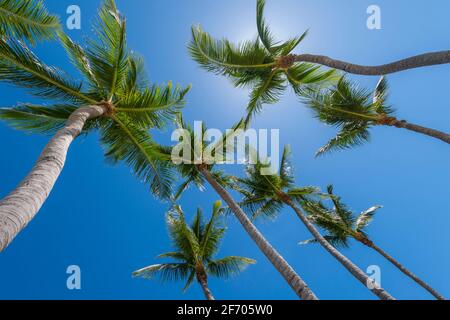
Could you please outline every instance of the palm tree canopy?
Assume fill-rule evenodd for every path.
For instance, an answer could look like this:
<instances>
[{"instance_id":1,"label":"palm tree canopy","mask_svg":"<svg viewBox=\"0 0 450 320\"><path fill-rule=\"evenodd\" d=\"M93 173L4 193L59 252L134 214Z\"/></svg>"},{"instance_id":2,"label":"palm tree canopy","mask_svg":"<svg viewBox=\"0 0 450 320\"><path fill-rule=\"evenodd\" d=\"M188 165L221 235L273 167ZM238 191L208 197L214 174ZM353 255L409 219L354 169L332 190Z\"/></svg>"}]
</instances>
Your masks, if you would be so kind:
<instances>
[{"instance_id":1,"label":"palm tree canopy","mask_svg":"<svg viewBox=\"0 0 450 320\"><path fill-rule=\"evenodd\" d=\"M336 137L332 139L316 153L322 155L331 151L345 149L363 144L370 139L369 128L374 125L385 124L392 116L394 111L391 107L387 105L388 84L385 77L381 78L376 88L374 93L360 87L343 76L338 83L333 87L321 90L311 91L304 94L304 101L309 108L314 112L315 117L325 124L337 127L339 131Z\"/></svg>"},{"instance_id":2,"label":"palm tree canopy","mask_svg":"<svg viewBox=\"0 0 450 320\"><path fill-rule=\"evenodd\" d=\"M42 1L30 0L0 0L0 34L3 39L4 36L14 38L25 39L32 43L38 40L42 40L54 38L60 29L59 19L55 16L50 14L46 9Z\"/></svg>"},{"instance_id":3,"label":"palm tree canopy","mask_svg":"<svg viewBox=\"0 0 450 320\"><path fill-rule=\"evenodd\" d=\"M60 32L59 37L71 61L82 76L82 80L75 80L58 68L49 66L35 55L31 49L19 40L12 38L0 38L0 80L25 89L34 96L51 101L51 105L35 105L27 104L14 107L0 109L0 119L7 121L14 128L34 133L53 133L62 127L73 111L80 107L88 105L108 105L108 112L102 117L88 121L84 129L86 133L95 129L99 130L106 157L112 163L123 161L132 168L136 175L143 181L150 184L153 194L162 197L168 197L171 192L172 173L160 147L154 142L147 131L152 128L161 128L179 112L183 105L185 95L190 88L183 89L170 83L163 85L150 84L145 74L142 58L133 53L128 48L126 42L126 19L119 13L114 0L105 0L100 8L98 18L94 26L96 37L88 39L85 47L74 42L66 35Z\"/></svg>"},{"instance_id":4,"label":"palm tree canopy","mask_svg":"<svg viewBox=\"0 0 450 320\"><path fill-rule=\"evenodd\" d=\"M224 236L226 230L223 226L220 220L220 216L223 210L221 202L217 201L213 206L211 217L208 222L204 220L202 210L198 209L191 224L186 223L185 215L181 208L177 206L167 214L167 219L168 231L174 247L176 251L162 254L157 257L162 258L167 258L177 261L172 263L164 263L149 266L134 272L132 276L150 279L157 276L164 281L176 281L185 280L186 284L184 290L188 289L194 280L198 272L202 272L220 278L228 278L241 272L250 264L255 264L254 260L245 257L231 256L219 259L214 258L219 249L220 244Z\"/></svg>"},{"instance_id":5,"label":"palm tree canopy","mask_svg":"<svg viewBox=\"0 0 450 320\"><path fill-rule=\"evenodd\" d=\"M255 219L261 216L268 218L275 218L278 214L284 205L283 196L286 195L297 201L302 201L305 199L321 197L323 196L319 188L310 186L300 187L296 187L292 165L290 159L291 154L290 147L286 146L284 149L278 174L270 175L261 175L261 169L269 164L260 161L256 164L248 165L246 169L246 177L242 178L236 178L238 184L234 185L234 189L243 195L243 200L239 203L243 209Z\"/></svg>"},{"instance_id":6,"label":"palm tree canopy","mask_svg":"<svg viewBox=\"0 0 450 320\"><path fill-rule=\"evenodd\" d=\"M328 186L328 191L331 200L333 204L333 208L328 208L323 202L310 200L304 201L301 202L303 208L308 214L308 218L314 223L326 231L327 233L326 237L330 243L335 246L348 247L350 238L362 239L360 238L368 239L366 231L367 228L374 218L374 216L378 209L383 208L380 206L374 206L358 214L353 212L342 202L340 198L334 195L332 186ZM305 244L310 243L314 243L318 242L315 239L302 242Z\"/></svg>"},{"instance_id":7,"label":"palm tree canopy","mask_svg":"<svg viewBox=\"0 0 450 320\"><path fill-rule=\"evenodd\" d=\"M228 138L240 130L244 128L244 120L240 121L231 129L217 141L204 141L205 134L208 128L202 122L201 135L199 138L198 133L188 124L184 120L181 114L178 114L176 120L177 127L187 133L187 136L180 136L180 142L184 147L182 153L172 155L174 148L166 148L166 154L174 160L173 156L179 159L181 163L175 166L183 181L177 188L172 198L172 202L178 200L184 191L188 189L192 184L204 191L205 179L197 167L204 164L213 175L218 182L224 186L230 186L233 182L231 178L222 171L216 168L216 165L224 163L226 155L230 151L227 147ZM215 157L217 152L221 154L222 161L216 161ZM184 154L184 149L189 150L189 154Z\"/></svg>"},{"instance_id":8,"label":"palm tree canopy","mask_svg":"<svg viewBox=\"0 0 450 320\"><path fill-rule=\"evenodd\" d=\"M263 104L273 104L278 102L289 83L297 94L301 94L306 87L313 85L323 84L335 79L335 70L324 70L319 66L312 64L295 62L290 54L301 42L306 37L307 32L298 37L289 40L285 42L277 42L274 38L264 19L265 0L257 0L257 25L258 35L256 39L236 44L232 43L228 40L216 40L199 27L192 27L192 39L189 45L189 51L193 59L204 69L210 72L230 78L236 87L249 87L251 91L250 96L250 101L247 107L246 125L248 125L252 116L261 111Z\"/></svg>"}]
</instances>

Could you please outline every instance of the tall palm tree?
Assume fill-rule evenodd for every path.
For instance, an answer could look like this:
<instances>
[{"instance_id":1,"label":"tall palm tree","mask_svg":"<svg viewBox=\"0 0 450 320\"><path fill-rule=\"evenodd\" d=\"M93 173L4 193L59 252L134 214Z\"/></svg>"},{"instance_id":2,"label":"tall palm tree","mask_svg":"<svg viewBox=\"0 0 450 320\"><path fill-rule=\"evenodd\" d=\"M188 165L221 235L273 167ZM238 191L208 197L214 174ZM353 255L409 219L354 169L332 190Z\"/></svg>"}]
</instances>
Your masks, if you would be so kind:
<instances>
[{"instance_id":1,"label":"tall palm tree","mask_svg":"<svg viewBox=\"0 0 450 320\"><path fill-rule=\"evenodd\" d=\"M317 119L328 125L339 127L339 133L317 152L318 156L330 151L349 148L353 146L360 145L370 139L369 129L373 126L378 126L382 125L405 129L432 137L450 144L450 134L436 130L413 124L403 120L398 120L394 115L394 109L387 104L388 92L388 84L386 78L382 77L378 83L376 88L374 94L367 90L361 88L346 78L341 78L339 82L331 88L320 90L309 90L303 92L305 104L312 109Z\"/></svg>"},{"instance_id":2,"label":"tall palm tree","mask_svg":"<svg viewBox=\"0 0 450 320\"><path fill-rule=\"evenodd\" d=\"M322 70L320 66L307 63L299 63L292 59L291 53L302 41L306 37L307 31L298 37L294 38L282 43L276 41L272 35L263 17L265 1L257 0L257 23L258 37L254 40L234 44L227 40L217 40L213 38L199 27L192 27L192 39L189 47L189 51L193 59L203 68L210 72L230 78L236 87L247 87L251 88L250 101L247 107L246 125L248 125L253 115L261 111L263 104L274 104L278 102L282 94L290 83L295 92L300 93L304 87L314 85L325 84L335 79L335 70Z\"/></svg>"},{"instance_id":3,"label":"tall palm tree","mask_svg":"<svg viewBox=\"0 0 450 320\"><path fill-rule=\"evenodd\" d=\"M333 194L333 186L328 186L328 192L331 197L334 207L330 209L326 205L319 201L306 201L302 202L302 206L307 213L309 220L327 232L326 239L335 246L340 247L349 247L349 240L354 239L379 253L402 272L428 291L435 297L441 301L446 299L422 280L416 276L402 265L395 259L379 247L372 241L366 231L369 225L373 220L377 210L382 206L375 206L357 215L350 211L346 205L342 203L341 199ZM315 239L302 242L305 243L316 243Z\"/></svg>"},{"instance_id":4,"label":"tall palm tree","mask_svg":"<svg viewBox=\"0 0 450 320\"><path fill-rule=\"evenodd\" d=\"M295 88L304 83L302 74L320 65L354 74L365 75L385 75L415 68L444 64L450 63L450 50L422 54L379 66L363 66L331 58L323 55L307 54L293 54L292 52L306 34L299 37L283 43L276 42L263 17L265 4L265 0L257 0L257 24L259 36L263 46L259 46L254 42L247 42L238 47L234 47L227 41L219 41L213 40L199 29L194 32L194 40L191 48L194 58L208 70L235 78L236 85L243 85L253 81L255 88L252 94L252 99L257 99L257 95L262 95L261 99L266 103L278 98L277 96L282 89L283 82L280 74L289 69L286 75ZM300 68L297 63L301 63L305 69ZM279 73L276 69L282 69Z\"/></svg>"},{"instance_id":5,"label":"tall palm tree","mask_svg":"<svg viewBox=\"0 0 450 320\"><path fill-rule=\"evenodd\" d=\"M202 127L201 138L183 120L180 115L177 122L179 127L185 134L180 137L180 145L183 147L179 150L175 147L167 150L181 175L186 180L181 183L172 201L177 200L188 187L193 184L200 188L207 182L217 193L228 206L245 230L261 251L268 259L294 291L301 298L307 300L317 300L316 296L304 281L280 254L272 246L265 238L243 211L226 189L232 182L227 176L215 168L219 161L209 158L209 156L226 149L227 138L245 125L243 119L222 139L216 142L208 143L202 142L206 128Z\"/></svg>"},{"instance_id":6,"label":"tall palm tree","mask_svg":"<svg viewBox=\"0 0 450 320\"><path fill-rule=\"evenodd\" d=\"M207 300L214 300L214 297L208 285L208 276L213 276L219 278L226 279L241 272L250 264L256 263L255 260L243 257L235 256L230 256L219 259L214 258L218 250L226 230L219 221L220 216L223 210L221 201L216 201L213 206L211 218L208 222L204 221L201 209L199 208L191 225L188 225L185 219L185 215L179 205L167 214L167 222L169 234L173 242L173 246L176 251L166 253L159 255L159 258L168 258L173 259L177 262L162 263L149 266L133 272L133 276L146 278L149 279L159 275L162 280L187 280L183 290L186 291L191 285L195 279L200 285Z\"/></svg>"},{"instance_id":7,"label":"tall palm tree","mask_svg":"<svg viewBox=\"0 0 450 320\"><path fill-rule=\"evenodd\" d=\"M8 37L25 39L33 43L38 40L46 40L54 38L60 30L60 25L59 20L56 16L49 14L42 1L30 0L0 0L0 35L3 39L4 36Z\"/></svg>"},{"instance_id":8,"label":"tall palm tree","mask_svg":"<svg viewBox=\"0 0 450 320\"><path fill-rule=\"evenodd\" d=\"M234 189L241 192L244 197L240 203L241 207L255 218L260 217L272 217L279 213L282 207L286 205L292 208L298 217L312 234L316 240L358 280L378 297L384 300L395 300L390 294L378 285L370 285L372 281L363 271L328 242L308 219L297 204L311 197L322 196L315 187L298 187L294 185L294 179L293 172L289 157L290 153L289 147L285 147L282 159L279 173L272 175L261 175L261 169L267 164L260 162L256 164L247 166L247 176L244 178L236 178L240 186Z\"/></svg>"},{"instance_id":9,"label":"tall palm tree","mask_svg":"<svg viewBox=\"0 0 450 320\"><path fill-rule=\"evenodd\" d=\"M60 33L61 42L64 46L71 61L78 69L83 76L83 81L72 80L67 74L57 68L49 66L37 57L27 45L14 38L0 38L0 80L25 89L32 95L53 101L53 105L42 105L26 104L13 107L0 109L0 118L15 128L33 133L50 133L54 135L43 151L32 170L19 186L0 202L0 251L4 250L14 238L35 216L48 196L63 168L69 147L75 138L81 133L99 130L106 157L113 162L123 161L132 168L137 176L144 181L149 183L153 192L158 196L166 196L171 193L172 176L168 162L161 158L161 152L147 132L147 128L161 128L182 106L183 98L188 89L173 88L171 84L164 86L150 85L145 75L142 59L129 51L126 45L126 22L117 10L114 0L105 0L99 12L99 18L95 25L96 38L88 40L86 49L72 41L68 36Z\"/></svg>"}]
</instances>

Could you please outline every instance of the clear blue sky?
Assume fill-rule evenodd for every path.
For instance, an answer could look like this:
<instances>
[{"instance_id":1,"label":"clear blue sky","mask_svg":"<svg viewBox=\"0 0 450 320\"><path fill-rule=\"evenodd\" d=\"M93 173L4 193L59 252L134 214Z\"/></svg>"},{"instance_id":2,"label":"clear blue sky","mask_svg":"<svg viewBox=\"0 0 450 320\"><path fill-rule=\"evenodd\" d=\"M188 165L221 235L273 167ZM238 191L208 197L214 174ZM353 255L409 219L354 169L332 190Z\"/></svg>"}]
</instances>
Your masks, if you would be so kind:
<instances>
[{"instance_id":1,"label":"clear blue sky","mask_svg":"<svg viewBox=\"0 0 450 320\"><path fill-rule=\"evenodd\" d=\"M105 162L95 134L77 140L71 149L65 169L49 199L36 218L0 257L0 299L22 298L31 299L203 299L202 293L196 285L182 295L182 283L164 284L131 278L132 270L157 262L155 256L170 249L164 221L165 206L152 198L145 185L134 179L126 167L110 167ZM376 204L384 205L369 231L374 241L443 294L450 297L450 266L448 226L450 222L449 182L450 178L450 149L444 143L394 128L374 128L372 143L356 149L317 159L313 153L335 133L316 121L291 92L287 92L279 105L267 107L254 123L256 128L281 128L281 141L292 145L298 184L325 186L333 182L336 190L353 209L360 211ZM184 84L193 84L185 114L187 121L204 120L209 127L227 128L242 116L247 100L247 91L233 88L227 80L202 71L189 57L186 49L191 25L201 23L206 30L218 37L226 36L233 40L244 40L255 36L255 0L130 1L118 0L118 6L128 19L129 46L145 56L151 79L156 82L171 80ZM358 0L339 1L323 0L268 0L267 17L277 36L284 38L298 34L309 28L311 32L297 52L324 54L358 63L377 64L423 52L450 48L448 15L450 5L449 1L375 1L382 9L382 31L369 31L366 26L366 9L374 1ZM263 222L258 225L267 237L322 299L374 299L372 295L320 247L296 245L299 241L310 237L296 217L287 208L274 223ZM398 116L412 122L449 132L450 103L448 99L450 69L449 65L410 71L390 76L391 102L398 110ZM257 259L258 263L239 277L226 281L211 280L210 287L219 299L295 299L294 294L235 221L229 217L229 228L220 255L243 255ZM6 195L27 174L49 137L25 135L0 124L0 196ZM356 244L344 253L365 270L368 265L379 265L382 270L382 285L399 299L429 299L429 295L376 254ZM190 190L181 203L186 211L192 213L198 205L208 211L218 196L209 191ZM82 30L69 32L78 41L91 32L90 24L100 1L77 0L82 10ZM47 43L38 47L39 55L48 62L72 71L60 46ZM6 106L34 100L20 90L1 84L1 105ZM79 264L82 271L82 291L66 290L66 267ZM66 9L72 0L46 0L47 7L64 18ZM373 87L378 78L356 77L362 84ZM171 135L169 131L160 136L166 139Z\"/></svg>"}]
</instances>

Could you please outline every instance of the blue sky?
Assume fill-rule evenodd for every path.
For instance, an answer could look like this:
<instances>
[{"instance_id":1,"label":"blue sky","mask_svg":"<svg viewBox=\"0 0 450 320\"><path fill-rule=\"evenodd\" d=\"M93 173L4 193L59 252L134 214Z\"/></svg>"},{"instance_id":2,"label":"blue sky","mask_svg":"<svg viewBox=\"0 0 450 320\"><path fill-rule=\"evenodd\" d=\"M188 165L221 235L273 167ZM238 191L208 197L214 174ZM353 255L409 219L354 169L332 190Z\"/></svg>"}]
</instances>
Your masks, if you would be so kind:
<instances>
[{"instance_id":1,"label":"blue sky","mask_svg":"<svg viewBox=\"0 0 450 320\"><path fill-rule=\"evenodd\" d=\"M155 256L170 249L164 221L166 205L154 200L146 187L134 178L126 166L112 167L105 163L96 135L78 138L71 149L65 168L50 197L36 218L0 257L0 299L203 299L201 290L195 285L185 294L181 293L182 283L165 284L131 278L132 270L157 262ZM254 122L255 128L281 128L281 143L291 145L298 184L325 186L331 183L352 209L360 211L376 204L385 205L370 228L370 234L375 242L444 295L450 296L449 209L450 148L442 142L394 128L374 128L371 144L315 160L314 153L335 131L317 122L289 90L278 105L268 107ZM126 1L118 0L118 6L127 17L129 46L144 55L151 79L158 83L170 80L184 85L193 83L184 116L188 121L203 120L210 127L226 129L242 116L247 102L248 91L234 88L226 79L204 72L189 57L186 50L191 25L199 23L216 37L227 37L235 41L251 38L256 34L254 0L211 1L207 0ZM283 40L310 28L310 35L296 51L329 55L356 63L377 64L428 51L448 49L450 3L444 0L429 2L394 1L268 0L266 16L276 35ZM321 299L375 299L370 293L319 246L298 246L299 241L310 237L300 221L286 208L275 222L259 222L258 226L267 238L283 255ZM448 98L450 65L408 71L390 76L391 90L390 103L397 108L398 117L415 123L449 132L450 107ZM294 294L231 216L228 220L229 229L219 255L242 255L257 259L258 263L236 278L225 281L211 279L210 287L218 299L296 299ZM27 174L49 137L27 135L0 124L0 143L3 151L0 160L0 196L6 195ZM345 254L364 270L371 265L379 265L382 271L382 285L398 299L429 299L428 294L375 253L355 243ZM202 192L192 189L183 198L182 205L186 212L193 213L198 205L207 211L218 197L209 190ZM76 0L82 11L82 29L68 33L79 41L91 33L90 23L95 16L99 1ZM47 62L73 71L59 46L52 42L37 47L38 54ZM21 90L0 83L1 105L7 106L34 100ZM79 264L82 272L82 291L69 291L66 287L66 267ZM376 3L382 9L382 30L371 31L366 28L367 6ZM64 0L46 0L46 5L64 19L66 8L75 2ZM369 77L355 77L362 85L373 87L378 79ZM168 131L158 135L163 140L171 136Z\"/></svg>"}]
</instances>

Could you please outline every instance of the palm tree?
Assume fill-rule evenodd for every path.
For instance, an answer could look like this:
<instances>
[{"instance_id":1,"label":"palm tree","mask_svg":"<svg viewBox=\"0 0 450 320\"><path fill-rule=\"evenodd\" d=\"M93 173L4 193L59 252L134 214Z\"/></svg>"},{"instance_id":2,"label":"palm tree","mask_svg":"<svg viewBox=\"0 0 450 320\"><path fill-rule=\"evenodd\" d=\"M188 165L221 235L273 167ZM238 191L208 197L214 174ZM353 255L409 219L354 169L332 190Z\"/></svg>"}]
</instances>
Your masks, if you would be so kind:
<instances>
[{"instance_id":1,"label":"palm tree","mask_svg":"<svg viewBox=\"0 0 450 320\"><path fill-rule=\"evenodd\" d=\"M37 40L46 40L54 38L60 30L60 26L59 19L55 16L48 13L42 1L28 0L0 0L0 33L1 37L5 36L13 38L20 38L25 39L33 43Z\"/></svg>"},{"instance_id":2,"label":"palm tree","mask_svg":"<svg viewBox=\"0 0 450 320\"><path fill-rule=\"evenodd\" d=\"M378 83L374 94L359 87L345 78L341 78L339 82L333 87L328 89L312 91L314 90L303 91L304 100L308 107L312 109L316 118L328 125L332 125L339 128L339 133L318 151L317 155L321 155L332 150L343 149L362 144L370 139L370 135L369 131L370 127L384 125L398 128L402 128L436 138L450 144L450 134L413 124L403 120L399 120L395 117L393 108L387 105L388 91L388 86L386 78L382 77Z\"/></svg>"},{"instance_id":3,"label":"palm tree","mask_svg":"<svg viewBox=\"0 0 450 320\"><path fill-rule=\"evenodd\" d=\"M309 69L313 73L312 69L320 65L354 74L365 75L385 75L415 68L444 64L450 63L450 50L426 53L379 66L365 66L334 59L323 55L307 54L295 54L291 53L307 33L305 32L302 36L283 43L276 42L263 18L265 4L265 0L257 0L257 24L259 36L263 46L259 46L258 41L245 43L238 47L232 45L227 41L219 41L213 40L199 29L194 32L194 39L190 49L195 59L208 70L234 78L236 85L253 84L255 88L251 99L256 99L259 94L264 103L270 103L274 99L278 99L279 92L283 89L283 82L280 74L289 69L286 75L296 90L300 85L304 84L303 77L310 78ZM305 69L300 68L297 63L301 63ZM303 72L308 73L303 76Z\"/></svg>"},{"instance_id":4,"label":"palm tree","mask_svg":"<svg viewBox=\"0 0 450 320\"><path fill-rule=\"evenodd\" d=\"M289 157L290 153L289 147L285 147L282 158L279 173L272 175L261 175L261 169L267 164L260 162L256 164L247 166L247 176L244 178L236 178L240 186L234 189L241 192L244 197L240 204L245 211L252 215L253 219L260 217L273 217L278 214L282 207L286 205L292 208L298 217L312 234L316 240L356 278L379 298L385 300L395 300L391 295L378 285L369 285L373 282L363 271L328 242L302 212L300 208L297 204L311 197L322 196L316 187L295 187L293 172Z\"/></svg>"},{"instance_id":5,"label":"palm tree","mask_svg":"<svg viewBox=\"0 0 450 320\"><path fill-rule=\"evenodd\" d=\"M357 215L350 211L346 205L341 202L341 199L333 194L333 186L328 186L328 192L331 197L334 207L331 209L327 208L321 201L306 201L302 202L302 206L307 213L309 220L328 232L325 238L335 246L342 247L349 247L349 239L354 239L379 253L402 272L428 291L435 297L441 301L446 299L422 280L416 276L373 242L367 234L366 229L372 221L376 212L382 206L375 206ZM303 242L304 243L315 243L316 239Z\"/></svg>"},{"instance_id":6,"label":"palm tree","mask_svg":"<svg viewBox=\"0 0 450 320\"><path fill-rule=\"evenodd\" d=\"M204 143L203 139L206 128L202 127L202 136L200 137L185 123L180 115L177 122L179 127L185 134L180 137L180 144L182 148L175 147L167 150L181 175L185 180L180 185L172 200L176 201L189 186L193 184L202 189L206 181L211 186L228 206L230 210L241 224L245 230L261 251L268 259L298 296L303 299L308 300L318 300L315 295L304 281L294 270L288 263L272 246L264 237L235 201L225 187L229 187L232 182L228 177L214 167L220 162L209 158L209 156L215 156L216 152L226 149L227 139L245 125L242 119L222 140L212 143Z\"/></svg>"},{"instance_id":7,"label":"palm tree","mask_svg":"<svg viewBox=\"0 0 450 320\"><path fill-rule=\"evenodd\" d=\"M207 224L203 219L203 215L201 209L199 208L191 225L186 224L185 215L179 205L167 214L167 223L170 237L173 242L173 246L176 251L162 254L157 257L162 258L171 258L177 262L157 264L146 267L137 271L133 272L133 276L146 278L149 279L159 275L162 280L187 280L183 290L186 291L191 285L195 279L200 285L207 300L214 300L214 297L208 285L208 276L213 276L219 278L226 279L241 272L250 264L256 263L255 260L243 257L235 256L230 256L216 260L214 257L218 250L226 230L219 222L220 215L223 211L221 200L214 203L211 217Z\"/></svg>"},{"instance_id":8,"label":"palm tree","mask_svg":"<svg viewBox=\"0 0 450 320\"><path fill-rule=\"evenodd\" d=\"M335 79L335 70L322 70L320 66L307 63L297 63L290 54L302 41L306 37L307 31L298 37L294 38L282 43L276 41L267 26L263 16L265 1L257 0L257 21L258 37L254 40L244 42L236 45L227 40L217 40L213 38L199 27L192 27L192 38L189 48L191 56L200 66L208 71L230 78L236 87L251 87L250 101L247 107L247 117L245 122L247 126L254 114L260 112L263 104L274 104L278 102L281 95L290 83L295 92L300 93L304 87L323 84Z\"/></svg>"},{"instance_id":9,"label":"palm tree","mask_svg":"<svg viewBox=\"0 0 450 320\"><path fill-rule=\"evenodd\" d=\"M147 128L161 128L181 108L184 96L188 89L173 88L171 84L164 86L150 85L145 75L142 59L128 51L126 44L126 22L117 10L114 0L105 0L99 12L99 17L95 27L97 38L88 40L86 49L75 43L67 36L60 33L61 42L64 46L70 59L84 77L83 81L72 80L67 74L56 68L47 65L34 54L26 44L14 38L0 39L0 81L24 88L33 95L53 101L53 105L42 105L26 104L13 107L0 109L0 118L15 128L33 133L50 133L54 135L43 151L32 170L19 186L0 202L0 251L4 250L18 233L32 220L48 196L63 168L69 147L75 138L81 133L99 130L106 157L113 162L123 161L133 169L135 174L142 180L149 183L154 194L158 196L166 196L171 193L172 176L168 162L161 158L161 152L147 132Z\"/></svg>"}]
</instances>

